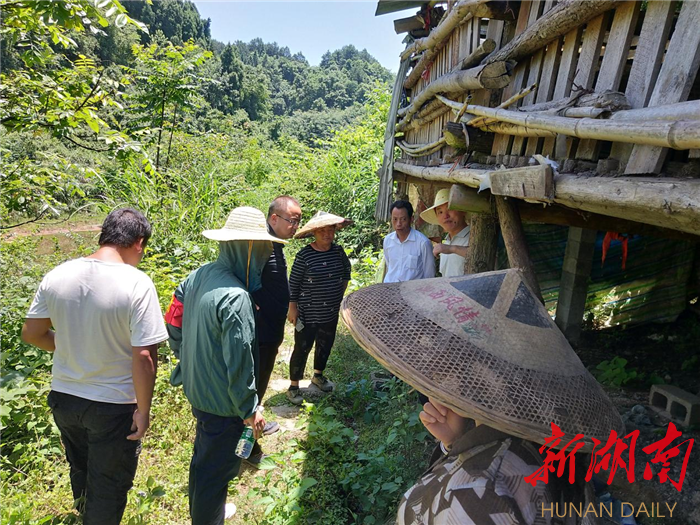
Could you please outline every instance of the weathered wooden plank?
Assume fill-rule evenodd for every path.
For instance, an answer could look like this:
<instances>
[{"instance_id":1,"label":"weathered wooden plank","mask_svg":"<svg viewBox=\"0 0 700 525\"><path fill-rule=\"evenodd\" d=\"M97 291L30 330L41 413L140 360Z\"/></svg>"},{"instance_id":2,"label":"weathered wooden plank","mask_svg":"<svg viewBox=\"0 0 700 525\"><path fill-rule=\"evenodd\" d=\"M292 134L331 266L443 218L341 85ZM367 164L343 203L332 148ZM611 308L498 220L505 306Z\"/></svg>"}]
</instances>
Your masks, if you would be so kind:
<instances>
[{"instance_id":1,"label":"weathered wooden plank","mask_svg":"<svg viewBox=\"0 0 700 525\"><path fill-rule=\"evenodd\" d=\"M577 71L573 81L573 84L584 89L589 89L592 87L599 60L603 40L605 32L605 22L608 15L607 13L597 17L589 22L586 26L577 67Z\"/></svg>"},{"instance_id":2,"label":"weathered wooden plank","mask_svg":"<svg viewBox=\"0 0 700 525\"><path fill-rule=\"evenodd\" d=\"M552 95L552 100L557 100L569 96L576 71L578 60L579 43L583 32L583 27L577 27L565 35L554 91ZM556 144L555 139L547 138L544 142L542 151L542 155L560 158L564 156L555 154L555 148ZM564 144L567 138L562 136L560 139L562 151L565 151Z\"/></svg>"},{"instance_id":3,"label":"weathered wooden plank","mask_svg":"<svg viewBox=\"0 0 700 525\"><path fill-rule=\"evenodd\" d=\"M578 60L578 53L579 43L583 31L583 27L578 27L565 35L564 40L556 83L554 89L552 100L556 100L564 98L570 95L571 87L576 71Z\"/></svg>"},{"instance_id":4,"label":"weathered wooden plank","mask_svg":"<svg viewBox=\"0 0 700 525\"><path fill-rule=\"evenodd\" d=\"M635 29L641 5L641 1L626 1L619 4L615 11L611 28L600 69L595 85L595 92L601 92L607 90L617 90L623 73L630 45ZM576 158L587 160L597 160L599 153L600 141L584 140L578 145Z\"/></svg>"},{"instance_id":5,"label":"weathered wooden plank","mask_svg":"<svg viewBox=\"0 0 700 525\"><path fill-rule=\"evenodd\" d=\"M505 23L503 21L491 19L488 23L487 28L486 38L493 40L496 44L495 50L499 50L501 46Z\"/></svg>"},{"instance_id":6,"label":"weathered wooden plank","mask_svg":"<svg viewBox=\"0 0 700 525\"><path fill-rule=\"evenodd\" d=\"M547 202L551 202L554 195L553 176L553 172L550 166L546 165L534 166L493 172L490 177L492 194L501 196L514 197L530 201Z\"/></svg>"},{"instance_id":7,"label":"weathered wooden plank","mask_svg":"<svg viewBox=\"0 0 700 525\"><path fill-rule=\"evenodd\" d=\"M654 1L648 2L629 77L625 92L626 97L632 108L642 108L647 105L656 81L671 27L674 17L675 3L666 1ZM614 143L611 152L611 157L619 160L622 165L626 165L633 150L633 145L622 143Z\"/></svg>"},{"instance_id":8,"label":"weathered wooden plank","mask_svg":"<svg viewBox=\"0 0 700 525\"><path fill-rule=\"evenodd\" d=\"M502 101L506 100L522 89L528 63L521 61L515 68L511 82L503 91ZM526 29L528 24L532 2L528 0L521 1L517 23L515 27L514 38ZM508 148L511 142L511 137L506 135L496 135L492 151L493 155L501 155L508 152Z\"/></svg>"},{"instance_id":9,"label":"weathered wooden plank","mask_svg":"<svg viewBox=\"0 0 700 525\"><path fill-rule=\"evenodd\" d=\"M680 14L655 86L648 105L652 106L677 102L686 100L695 79L700 62L700 2L684 2ZM638 145L634 147L625 171L626 174L647 173L660 173L667 152L666 148L643 146Z\"/></svg>"},{"instance_id":10,"label":"weathered wooden plank","mask_svg":"<svg viewBox=\"0 0 700 525\"><path fill-rule=\"evenodd\" d=\"M644 21L641 30L625 93L628 101L632 108L639 108L646 107L654 87L661 63L673 19L675 3L666 1L650 1L647 5Z\"/></svg>"}]
</instances>

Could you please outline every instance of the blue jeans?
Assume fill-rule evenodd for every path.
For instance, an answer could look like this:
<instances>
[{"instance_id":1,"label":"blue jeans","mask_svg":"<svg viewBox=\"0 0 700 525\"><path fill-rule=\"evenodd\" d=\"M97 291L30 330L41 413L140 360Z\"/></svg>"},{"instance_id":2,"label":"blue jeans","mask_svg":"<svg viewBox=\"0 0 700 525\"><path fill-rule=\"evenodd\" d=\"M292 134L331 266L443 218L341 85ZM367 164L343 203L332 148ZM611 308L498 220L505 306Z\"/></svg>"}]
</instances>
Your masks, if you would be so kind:
<instances>
[{"instance_id":1,"label":"blue jeans","mask_svg":"<svg viewBox=\"0 0 700 525\"><path fill-rule=\"evenodd\" d=\"M105 525L119 525L127 502L127 494L132 485L141 449L141 442L127 440L126 436L130 434L135 404L117 404L98 402L59 392L51 391L47 399L60 433L70 467L70 476L74 501L84 497L84 507L79 504L79 509L83 514L83 524L88 525L96 524Z\"/></svg>"},{"instance_id":2,"label":"blue jeans","mask_svg":"<svg viewBox=\"0 0 700 525\"><path fill-rule=\"evenodd\" d=\"M243 421L237 417L224 417L204 412L193 407L192 411L197 420L196 432L193 455L190 466L189 485L190 514L193 525L220 525L224 523L225 506L229 481L237 475L240 467L240 458L235 455L235 449L244 429Z\"/></svg>"}]
</instances>

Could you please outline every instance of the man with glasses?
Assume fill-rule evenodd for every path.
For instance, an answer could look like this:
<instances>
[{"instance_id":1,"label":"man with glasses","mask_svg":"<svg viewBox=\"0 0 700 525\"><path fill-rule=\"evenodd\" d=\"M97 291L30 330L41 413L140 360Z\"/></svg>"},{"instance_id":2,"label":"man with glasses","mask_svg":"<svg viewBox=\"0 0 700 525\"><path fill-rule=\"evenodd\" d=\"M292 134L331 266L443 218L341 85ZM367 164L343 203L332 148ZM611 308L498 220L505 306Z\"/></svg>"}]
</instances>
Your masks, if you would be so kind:
<instances>
[{"instance_id":1,"label":"man with glasses","mask_svg":"<svg viewBox=\"0 0 700 525\"><path fill-rule=\"evenodd\" d=\"M265 266L262 275L262 288L252 294L258 309L256 322L259 345L259 359L257 379L257 389L260 402L262 404L280 346L284 337L284 329L289 303L289 288L286 262L281 243L273 243L273 252ZM297 200L287 195L283 195L274 199L269 207L267 221L269 233L281 239L289 239L293 237L301 221L302 211ZM265 455L257 441L247 462L258 468ZM263 434L268 435L279 430L279 423L270 420L265 426Z\"/></svg>"}]
</instances>

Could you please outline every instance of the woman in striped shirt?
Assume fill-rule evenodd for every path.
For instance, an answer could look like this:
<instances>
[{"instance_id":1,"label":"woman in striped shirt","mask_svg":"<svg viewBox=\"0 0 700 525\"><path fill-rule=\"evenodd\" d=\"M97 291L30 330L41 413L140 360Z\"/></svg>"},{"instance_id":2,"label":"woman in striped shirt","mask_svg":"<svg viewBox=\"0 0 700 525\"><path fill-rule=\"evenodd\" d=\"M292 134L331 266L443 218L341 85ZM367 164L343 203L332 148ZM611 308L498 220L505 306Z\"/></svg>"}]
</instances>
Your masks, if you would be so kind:
<instances>
[{"instance_id":1,"label":"woman in striped shirt","mask_svg":"<svg viewBox=\"0 0 700 525\"><path fill-rule=\"evenodd\" d=\"M289 281L290 289L290 301L288 319L295 327L295 342L290 364L290 385L287 396L292 403L300 405L303 400L299 387L310 351L315 342L314 369L313 383L324 392L330 392L334 387L323 374L335 339L340 305L350 278L351 265L342 247L334 243L335 231L352 222L336 215L323 212L319 212L297 233L296 238L314 236L315 240L298 253L293 264Z\"/></svg>"}]
</instances>

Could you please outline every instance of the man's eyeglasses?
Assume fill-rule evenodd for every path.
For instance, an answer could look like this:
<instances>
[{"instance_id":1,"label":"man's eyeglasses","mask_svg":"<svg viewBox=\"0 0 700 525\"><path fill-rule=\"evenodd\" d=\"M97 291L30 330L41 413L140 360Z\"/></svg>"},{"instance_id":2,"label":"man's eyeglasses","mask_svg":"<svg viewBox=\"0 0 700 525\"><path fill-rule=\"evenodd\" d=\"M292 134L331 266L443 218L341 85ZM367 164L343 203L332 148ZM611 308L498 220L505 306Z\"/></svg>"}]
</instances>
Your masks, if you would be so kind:
<instances>
[{"instance_id":1,"label":"man's eyeglasses","mask_svg":"<svg viewBox=\"0 0 700 525\"><path fill-rule=\"evenodd\" d=\"M280 218L287 222L293 226L299 226L300 222L300 220L294 219L288 219L278 214L274 214L276 215Z\"/></svg>"}]
</instances>

